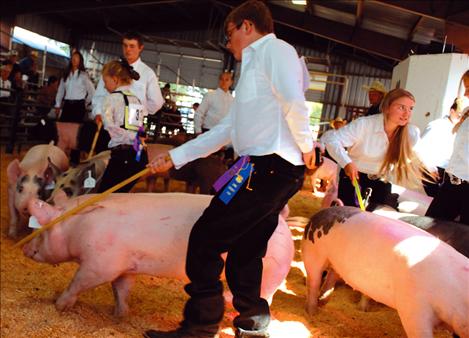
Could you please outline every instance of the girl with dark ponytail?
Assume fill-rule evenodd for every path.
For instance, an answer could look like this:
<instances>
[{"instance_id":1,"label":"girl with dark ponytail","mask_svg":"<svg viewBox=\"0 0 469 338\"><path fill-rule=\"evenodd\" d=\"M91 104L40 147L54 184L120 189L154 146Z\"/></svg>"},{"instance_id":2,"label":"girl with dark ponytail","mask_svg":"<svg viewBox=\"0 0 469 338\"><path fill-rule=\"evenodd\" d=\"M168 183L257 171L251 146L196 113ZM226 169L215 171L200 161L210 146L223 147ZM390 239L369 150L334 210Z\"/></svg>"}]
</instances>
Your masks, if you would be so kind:
<instances>
[{"instance_id":1,"label":"girl with dark ponytail","mask_svg":"<svg viewBox=\"0 0 469 338\"><path fill-rule=\"evenodd\" d=\"M111 152L111 158L102 180L98 191L102 192L144 169L148 162L147 153L142 140L144 136L143 120L147 113L145 108L140 101L130 90L130 86L133 80L138 80L140 76L125 59L119 61L115 60L108 63L104 66L102 74L105 87L110 94L104 99L102 121L104 128L108 131L111 138L109 145ZM136 182L132 182L118 190L118 192L128 192Z\"/></svg>"}]
</instances>

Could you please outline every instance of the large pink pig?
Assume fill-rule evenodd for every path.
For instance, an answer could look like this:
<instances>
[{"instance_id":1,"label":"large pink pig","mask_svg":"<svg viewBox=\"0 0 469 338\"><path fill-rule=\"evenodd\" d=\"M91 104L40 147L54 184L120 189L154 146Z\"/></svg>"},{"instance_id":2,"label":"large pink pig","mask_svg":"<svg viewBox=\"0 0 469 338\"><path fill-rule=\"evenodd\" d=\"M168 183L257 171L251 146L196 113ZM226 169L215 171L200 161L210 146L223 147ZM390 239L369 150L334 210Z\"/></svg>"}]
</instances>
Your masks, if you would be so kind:
<instances>
[{"instance_id":1,"label":"large pink pig","mask_svg":"<svg viewBox=\"0 0 469 338\"><path fill-rule=\"evenodd\" d=\"M52 183L56 175L68 169L69 163L68 159L63 151L52 144L37 145L30 148L21 161L17 159L13 160L7 167L8 187L8 199L10 215L10 222L8 235L13 238L17 237L19 231L23 229L27 222L28 213L27 208L28 202L33 198L38 198L40 193L47 185Z\"/></svg>"},{"instance_id":2,"label":"large pink pig","mask_svg":"<svg viewBox=\"0 0 469 338\"><path fill-rule=\"evenodd\" d=\"M302 243L302 254L307 274L307 310L310 315L315 312L320 294L321 277L324 270L331 267L350 286L377 301L387 305L397 310L406 334L411 338L433 337L433 327L440 323L445 324L461 337L469 337L469 260L450 246L424 231L406 223L370 213L361 211L357 208L341 206L324 209L313 216L305 231Z\"/></svg>"},{"instance_id":3,"label":"large pink pig","mask_svg":"<svg viewBox=\"0 0 469 338\"><path fill-rule=\"evenodd\" d=\"M122 316L128 312L128 306L126 300L135 274L145 274L172 278L185 279L185 259L190 230L211 200L212 196L177 193L163 193L159 194L114 194L59 224L35 238L23 248L25 255L37 261L54 264L69 261L79 261L80 266L69 286L56 301L56 309L63 310L72 307L81 292L107 282L112 282L116 303L115 315ZM262 296L267 299L271 298L288 273L294 252L293 242L290 231L283 218L279 216L279 225L269 242L264 264L262 287ZM29 210L43 225L61 214L63 210L36 199L29 204ZM74 199L57 201L66 209L70 209L94 195L85 195Z\"/></svg>"},{"instance_id":4,"label":"large pink pig","mask_svg":"<svg viewBox=\"0 0 469 338\"><path fill-rule=\"evenodd\" d=\"M317 169L315 169L311 176L311 182L314 195L317 191L316 186L317 180L325 181L326 191L331 185L335 185L337 180L337 172L338 168L337 163L328 158L324 157L323 162Z\"/></svg>"}]
</instances>

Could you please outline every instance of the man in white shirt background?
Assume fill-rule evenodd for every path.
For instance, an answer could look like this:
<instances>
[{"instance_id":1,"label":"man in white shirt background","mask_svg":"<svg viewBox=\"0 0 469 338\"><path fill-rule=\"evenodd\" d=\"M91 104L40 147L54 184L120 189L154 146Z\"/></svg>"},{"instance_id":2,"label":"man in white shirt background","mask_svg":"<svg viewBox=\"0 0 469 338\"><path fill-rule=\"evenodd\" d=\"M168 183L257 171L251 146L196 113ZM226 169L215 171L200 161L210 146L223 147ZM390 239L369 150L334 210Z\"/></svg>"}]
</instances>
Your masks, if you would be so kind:
<instances>
[{"instance_id":1,"label":"man in white shirt background","mask_svg":"<svg viewBox=\"0 0 469 338\"><path fill-rule=\"evenodd\" d=\"M233 102L233 98L229 90L233 82L231 72L223 72L219 77L219 85L217 89L206 94L196 111L194 117L194 123L195 133L198 134L207 131L212 128L217 124L227 115L232 102Z\"/></svg>"},{"instance_id":2,"label":"man in white shirt background","mask_svg":"<svg viewBox=\"0 0 469 338\"><path fill-rule=\"evenodd\" d=\"M166 337L192 337L207 338L216 337L224 311L223 286L219 278L224 266L221 253L228 252L225 273L228 284L233 294L233 305L240 314L234 320L237 337L268 337L267 329L270 321L270 312L268 302L259 296L262 273L262 258L265 254L268 240L277 226L279 212L303 184L305 166L314 168L313 136L309 128L309 114L304 95L304 71L297 53L293 47L273 34L273 20L268 8L262 1L252 0L243 3L232 11L225 21L227 46L237 60L242 61L240 78L236 88L236 96L227 116L207 132L167 153L158 156L149 164L154 172L169 170L173 165L177 169L192 160L209 155L231 142L236 152L241 156L247 156L240 160L238 172L232 177L228 176L225 184L220 184L220 189L191 231L186 259L186 272L191 282L184 287L190 297L184 308L184 319L178 329L168 332L149 330L144 335L151 338Z\"/></svg>"},{"instance_id":3,"label":"man in white shirt background","mask_svg":"<svg viewBox=\"0 0 469 338\"><path fill-rule=\"evenodd\" d=\"M123 35L122 40L123 55L128 62L140 76L139 80L133 82L130 87L132 92L138 97L140 101L146 108L149 114L153 114L161 108L164 102L160 88L158 83L158 79L154 71L141 60L140 56L144 48L143 38L138 32L128 32ZM92 117L99 121L102 113L103 103L104 98L109 94L105 88L102 77L99 81L96 91L92 101L93 108Z\"/></svg>"}]
</instances>

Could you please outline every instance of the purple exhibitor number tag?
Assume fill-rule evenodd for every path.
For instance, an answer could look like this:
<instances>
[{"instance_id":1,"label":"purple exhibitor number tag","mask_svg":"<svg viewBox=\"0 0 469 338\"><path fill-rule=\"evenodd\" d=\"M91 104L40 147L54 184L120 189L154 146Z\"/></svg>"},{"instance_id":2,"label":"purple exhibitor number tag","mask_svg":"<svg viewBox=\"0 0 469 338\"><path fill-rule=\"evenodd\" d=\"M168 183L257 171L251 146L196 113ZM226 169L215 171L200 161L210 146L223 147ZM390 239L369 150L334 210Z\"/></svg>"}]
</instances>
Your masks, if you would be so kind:
<instances>
[{"instance_id":1,"label":"purple exhibitor number tag","mask_svg":"<svg viewBox=\"0 0 469 338\"><path fill-rule=\"evenodd\" d=\"M238 160L234 165L221 176L217 179L217 181L212 185L216 192L217 192L236 174L237 174L240 169L241 168L242 168L245 163L249 162L249 156L243 156L238 159Z\"/></svg>"}]
</instances>

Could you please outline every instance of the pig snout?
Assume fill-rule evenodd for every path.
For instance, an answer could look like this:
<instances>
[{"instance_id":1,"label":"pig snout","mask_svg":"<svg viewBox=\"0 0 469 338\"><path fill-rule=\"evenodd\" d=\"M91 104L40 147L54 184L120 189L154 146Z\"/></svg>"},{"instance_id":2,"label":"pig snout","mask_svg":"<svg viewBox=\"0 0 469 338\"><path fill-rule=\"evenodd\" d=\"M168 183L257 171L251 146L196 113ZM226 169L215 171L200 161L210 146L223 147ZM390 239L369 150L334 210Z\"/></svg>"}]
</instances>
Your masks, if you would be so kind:
<instances>
[{"instance_id":1,"label":"pig snout","mask_svg":"<svg viewBox=\"0 0 469 338\"><path fill-rule=\"evenodd\" d=\"M34 258L38 252L37 244L35 239L32 240L32 241L28 243L23 246L23 253L25 256L29 258L34 259Z\"/></svg>"}]
</instances>

